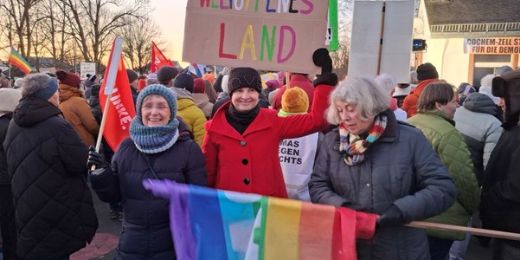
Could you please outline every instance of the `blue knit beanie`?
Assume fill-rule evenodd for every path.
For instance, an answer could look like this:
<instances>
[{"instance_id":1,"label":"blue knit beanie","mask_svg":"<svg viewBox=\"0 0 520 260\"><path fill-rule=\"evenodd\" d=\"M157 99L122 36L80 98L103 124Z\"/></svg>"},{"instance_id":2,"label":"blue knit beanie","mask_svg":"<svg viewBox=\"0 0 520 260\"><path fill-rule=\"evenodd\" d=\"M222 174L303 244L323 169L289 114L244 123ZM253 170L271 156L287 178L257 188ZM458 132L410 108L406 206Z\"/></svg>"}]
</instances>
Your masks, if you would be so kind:
<instances>
[{"instance_id":1,"label":"blue knit beanie","mask_svg":"<svg viewBox=\"0 0 520 260\"><path fill-rule=\"evenodd\" d=\"M169 106L171 112L171 116L170 121L176 117L177 107L177 97L175 93L172 89L166 87L160 84L153 84L144 88L139 94L136 101L136 108L137 116L141 117L141 109L143 101L147 95L157 95L161 96L165 98Z\"/></svg>"},{"instance_id":2,"label":"blue knit beanie","mask_svg":"<svg viewBox=\"0 0 520 260\"><path fill-rule=\"evenodd\" d=\"M47 100L55 94L58 89L58 83L57 79L51 77L47 80L46 87L42 88L33 94L33 96L44 100Z\"/></svg>"}]
</instances>

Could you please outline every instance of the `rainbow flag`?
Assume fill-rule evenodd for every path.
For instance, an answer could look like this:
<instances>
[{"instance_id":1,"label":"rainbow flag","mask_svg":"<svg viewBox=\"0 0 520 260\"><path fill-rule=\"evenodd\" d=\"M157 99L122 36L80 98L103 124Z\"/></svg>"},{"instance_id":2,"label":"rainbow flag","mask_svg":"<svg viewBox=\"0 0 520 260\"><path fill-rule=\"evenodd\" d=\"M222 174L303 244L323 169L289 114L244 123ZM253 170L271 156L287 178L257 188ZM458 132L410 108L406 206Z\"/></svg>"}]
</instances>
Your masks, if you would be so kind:
<instances>
[{"instance_id":1,"label":"rainbow flag","mask_svg":"<svg viewBox=\"0 0 520 260\"><path fill-rule=\"evenodd\" d=\"M356 259L356 239L370 239L374 233L377 216L348 209L284 199L267 197L258 195L218 190L177 183L166 180L145 180L143 185L156 196L170 199L170 226L178 260L227 259L231 260L246 259L282 259L286 260L307 259L341 259L352 260Z\"/></svg>"},{"instance_id":2,"label":"rainbow flag","mask_svg":"<svg viewBox=\"0 0 520 260\"><path fill-rule=\"evenodd\" d=\"M8 58L8 63L16 67L26 74L30 73L33 69L31 65L23 58L24 57L15 50L17 49L11 48L11 52Z\"/></svg>"}]
</instances>

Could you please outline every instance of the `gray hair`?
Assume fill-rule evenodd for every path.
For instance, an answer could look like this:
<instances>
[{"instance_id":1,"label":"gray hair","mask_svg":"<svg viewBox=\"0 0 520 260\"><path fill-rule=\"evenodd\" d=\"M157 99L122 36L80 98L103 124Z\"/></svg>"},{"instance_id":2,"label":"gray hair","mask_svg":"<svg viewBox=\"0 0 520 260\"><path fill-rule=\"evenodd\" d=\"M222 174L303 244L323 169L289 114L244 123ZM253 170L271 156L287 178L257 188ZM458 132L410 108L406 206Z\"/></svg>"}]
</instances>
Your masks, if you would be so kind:
<instances>
[{"instance_id":1,"label":"gray hair","mask_svg":"<svg viewBox=\"0 0 520 260\"><path fill-rule=\"evenodd\" d=\"M396 81L393 76L390 75L385 73L382 73L375 78L375 81L382 86L385 91L390 95L391 95L397 85Z\"/></svg>"},{"instance_id":2,"label":"gray hair","mask_svg":"<svg viewBox=\"0 0 520 260\"><path fill-rule=\"evenodd\" d=\"M48 87L48 83L50 78L47 74L43 73L33 73L35 74L30 74L24 77L22 82L21 83L22 93L22 97L25 97L33 94L37 92L42 89L44 89Z\"/></svg>"},{"instance_id":3,"label":"gray hair","mask_svg":"<svg viewBox=\"0 0 520 260\"><path fill-rule=\"evenodd\" d=\"M347 103L356 106L356 109L360 114L362 118L367 119L372 116L374 116L388 109L390 97L381 86L371 79L362 77L347 78L348 79L341 82L330 95L330 102L326 114L326 118L329 123L337 126L340 122L339 115L336 108L336 102L338 101Z\"/></svg>"}]
</instances>

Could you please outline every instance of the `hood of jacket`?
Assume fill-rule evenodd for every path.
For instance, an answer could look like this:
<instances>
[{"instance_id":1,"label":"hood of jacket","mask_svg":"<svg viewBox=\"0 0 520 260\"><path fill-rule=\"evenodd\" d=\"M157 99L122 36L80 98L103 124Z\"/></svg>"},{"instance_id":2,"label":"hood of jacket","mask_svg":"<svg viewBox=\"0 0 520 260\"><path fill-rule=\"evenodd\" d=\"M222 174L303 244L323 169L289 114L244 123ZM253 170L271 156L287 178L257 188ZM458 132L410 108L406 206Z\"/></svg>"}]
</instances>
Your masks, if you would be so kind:
<instances>
[{"instance_id":1,"label":"hood of jacket","mask_svg":"<svg viewBox=\"0 0 520 260\"><path fill-rule=\"evenodd\" d=\"M463 104L463 107L473 112L489 114L494 116L501 119L501 111L497 105L493 101L490 97L484 94L480 93L472 93L466 98Z\"/></svg>"},{"instance_id":2,"label":"hood of jacket","mask_svg":"<svg viewBox=\"0 0 520 260\"><path fill-rule=\"evenodd\" d=\"M58 107L55 106L51 103L45 100L29 96L21 100L19 104L16 108L13 114L13 119L16 124L22 127L29 127L39 123L51 117L56 116L62 114Z\"/></svg>"},{"instance_id":3,"label":"hood of jacket","mask_svg":"<svg viewBox=\"0 0 520 260\"><path fill-rule=\"evenodd\" d=\"M173 87L172 89L174 90L177 95L177 99L188 99L193 100L193 96L192 93L185 89Z\"/></svg>"},{"instance_id":4,"label":"hood of jacket","mask_svg":"<svg viewBox=\"0 0 520 260\"><path fill-rule=\"evenodd\" d=\"M177 102L178 111L183 110L187 108L192 106L196 106L195 102L191 99L183 98L182 99L178 99Z\"/></svg>"},{"instance_id":5,"label":"hood of jacket","mask_svg":"<svg viewBox=\"0 0 520 260\"><path fill-rule=\"evenodd\" d=\"M63 102L71 98L76 96L79 97L84 97L83 93L80 89L64 84L60 84L59 89L59 96L60 102Z\"/></svg>"}]
</instances>

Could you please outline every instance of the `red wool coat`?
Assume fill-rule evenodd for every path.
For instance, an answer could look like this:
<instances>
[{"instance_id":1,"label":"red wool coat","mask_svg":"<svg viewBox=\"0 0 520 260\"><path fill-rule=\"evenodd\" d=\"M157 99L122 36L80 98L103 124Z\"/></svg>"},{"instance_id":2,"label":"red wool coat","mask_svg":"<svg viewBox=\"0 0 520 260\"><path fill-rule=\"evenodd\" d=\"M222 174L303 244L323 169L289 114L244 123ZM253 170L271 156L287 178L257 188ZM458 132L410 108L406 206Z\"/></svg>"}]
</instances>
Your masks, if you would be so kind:
<instances>
[{"instance_id":1,"label":"red wool coat","mask_svg":"<svg viewBox=\"0 0 520 260\"><path fill-rule=\"evenodd\" d=\"M257 116L242 135L235 130L227 121L225 113L231 103L224 104L216 113L213 119L206 123L206 134L203 142L202 149L205 156L208 175L209 186L220 189L286 198L287 194L278 156L279 143L282 139L300 137L326 128L328 124L323 116L328 104L328 97L333 88L327 85L318 85L314 92L311 113L286 117L278 117L276 110L261 109Z\"/></svg>"}]
</instances>

